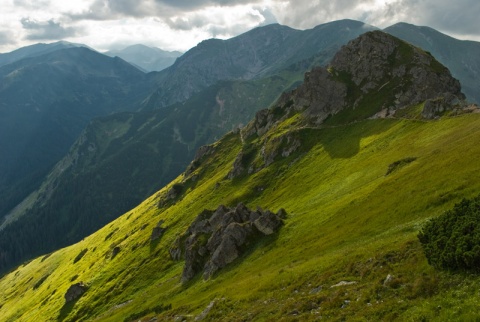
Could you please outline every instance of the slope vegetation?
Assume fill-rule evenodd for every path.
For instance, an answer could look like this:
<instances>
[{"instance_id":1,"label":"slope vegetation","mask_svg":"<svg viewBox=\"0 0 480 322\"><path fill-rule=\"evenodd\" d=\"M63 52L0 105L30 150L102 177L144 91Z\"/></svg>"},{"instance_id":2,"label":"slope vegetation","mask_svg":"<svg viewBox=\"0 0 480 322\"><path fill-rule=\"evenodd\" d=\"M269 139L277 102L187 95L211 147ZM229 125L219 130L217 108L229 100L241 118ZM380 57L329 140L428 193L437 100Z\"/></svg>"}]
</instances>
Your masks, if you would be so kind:
<instances>
[{"instance_id":1,"label":"slope vegetation","mask_svg":"<svg viewBox=\"0 0 480 322\"><path fill-rule=\"evenodd\" d=\"M227 132L245 124L254 116L257 110L274 102L281 91L295 83L300 78L301 72L285 72L280 75L254 81L226 81L210 87L181 104L177 104L166 109L133 113L119 113L92 121L73 146L70 151L52 170L39 188L31 194L10 213L1 226L0 245L4 255L0 260L0 271L5 271L25 260L79 241L135 206L169 182L182 172L193 158L197 149L202 145L213 142ZM41 235L37 234L38 229L42 231Z\"/></svg>"},{"instance_id":2,"label":"slope vegetation","mask_svg":"<svg viewBox=\"0 0 480 322\"><path fill-rule=\"evenodd\" d=\"M367 34L352 42L337 55L329 69L313 70L298 90L285 94L270 110L262 111L243 130L231 132L213 145L201 149L185 173L134 209L80 242L24 264L1 279L0 313L6 321L54 320L63 321L117 321L193 319L197 317L226 321L251 320L433 320L472 319L476 311L478 277L438 272L428 265L417 239L418 230L428 218L440 214L462 198L476 196L480 187L479 172L475 161L480 155L480 116L455 101L443 101L445 108L436 120L422 118L422 112L433 104L438 107L439 97L461 96L457 82L427 54L385 34L376 32ZM185 260L173 260L171 251L204 208L214 210L220 205L234 207L241 202L253 209L257 206L274 211L283 208L288 213L278 233L272 234L247 248L241 256L205 281L200 274L189 281L181 283ZM364 75L344 64L345 54L352 59L373 48L379 60L384 53L391 59L381 65L381 72L406 71L406 84L394 81L389 92L381 92L383 83L368 86L370 74ZM432 77L421 98L411 71L419 71ZM355 109L350 105L351 100L362 102L373 93L382 93L381 99L372 100L368 112L357 113L366 103L358 103ZM64 296L74 283L85 292L67 303ZM414 104L392 102L399 93L410 93ZM414 65L404 61L404 57L418 57ZM336 99L323 101L321 93ZM163 234L152 237L160 226ZM358 83L364 91L356 92ZM387 108L392 112L377 114ZM356 94L346 94L349 88Z\"/></svg>"}]
</instances>

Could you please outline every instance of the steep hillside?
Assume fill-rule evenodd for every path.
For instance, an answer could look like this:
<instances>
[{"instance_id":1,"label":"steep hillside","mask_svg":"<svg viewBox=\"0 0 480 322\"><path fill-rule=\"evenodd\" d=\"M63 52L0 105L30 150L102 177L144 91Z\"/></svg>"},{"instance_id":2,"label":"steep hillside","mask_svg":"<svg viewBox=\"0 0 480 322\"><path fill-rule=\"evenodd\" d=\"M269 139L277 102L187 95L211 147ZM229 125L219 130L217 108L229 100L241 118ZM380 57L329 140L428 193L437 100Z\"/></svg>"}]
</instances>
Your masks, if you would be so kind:
<instances>
[{"instance_id":1,"label":"steep hillside","mask_svg":"<svg viewBox=\"0 0 480 322\"><path fill-rule=\"evenodd\" d=\"M83 129L93 117L109 114L115 112L135 109L139 101L144 98L151 89L144 73L119 58L110 58L85 48L81 47L54 51L45 55L27 58L0 67L0 151L0 218L32 191L51 167L65 155L71 145Z\"/></svg>"},{"instance_id":2,"label":"steep hillside","mask_svg":"<svg viewBox=\"0 0 480 322\"><path fill-rule=\"evenodd\" d=\"M51 171L40 187L9 213L1 227L0 247L4 252L0 262L0 271L4 271L25 260L73 243L80 240L135 206L180 174L193 158L198 147L215 141L225 133L247 123L259 109L274 102L280 93L297 81L302 73L285 71L282 75L253 81L222 82L196 94L186 102L164 109L133 113L122 113L93 120L68 153ZM35 233L41 226L42 238Z\"/></svg>"},{"instance_id":3,"label":"steep hillside","mask_svg":"<svg viewBox=\"0 0 480 322\"><path fill-rule=\"evenodd\" d=\"M411 25L406 23L398 23L383 30L412 44L432 53L436 58L440 62L449 68L455 78L459 79L462 85L463 91L470 100L480 103L480 43L472 41L462 41L448 36L428 27Z\"/></svg>"},{"instance_id":4,"label":"steep hillside","mask_svg":"<svg viewBox=\"0 0 480 322\"><path fill-rule=\"evenodd\" d=\"M177 51L165 51L158 48L145 46L145 45L138 44L136 45L132 45L120 50L112 50L105 53L107 55L112 57L117 56L147 72L154 71L160 71L172 65L178 57L182 55L182 53Z\"/></svg>"},{"instance_id":5,"label":"steep hillside","mask_svg":"<svg viewBox=\"0 0 480 322\"><path fill-rule=\"evenodd\" d=\"M228 40L213 39L205 40L184 54L171 66L157 75L158 90L151 95L144 107L148 109L162 107L185 100L195 93L221 80L241 79L246 80L272 75L279 71L293 64L318 55L317 61L319 65L328 63L338 49L352 39L365 32L375 28L361 22L350 20L342 20L321 25L309 30L302 31L276 24L260 27Z\"/></svg>"},{"instance_id":6,"label":"steep hillside","mask_svg":"<svg viewBox=\"0 0 480 322\"><path fill-rule=\"evenodd\" d=\"M328 69L317 69L308 74L302 87L283 96L270 110L262 111L242 130L229 133L216 143L201 149L185 173L137 207L79 243L24 264L1 279L0 313L6 321L52 320L67 321L95 320L99 321L188 320L199 318L227 321L250 320L432 320L473 319L476 313L478 277L436 271L428 265L417 239L417 233L425 220L444 211L462 198L476 196L480 187L478 166L480 130L480 117L476 109L450 97L461 99L458 83L429 55L381 32L364 34L339 52ZM266 220L239 224L237 216L247 211L240 202L252 209L260 205L256 217L271 211L283 216L283 224L277 232L268 229ZM207 268L199 265L219 236L222 240L212 257L229 264L204 281L200 271ZM231 222L221 236L208 229L223 222ZM248 229L257 229L256 238L247 237L247 246L231 244L246 239ZM190 280L181 277L192 270L198 273ZM391 86L381 81L388 75L393 76ZM365 103L374 92L382 95ZM419 83L423 76L430 78L427 84ZM380 75L371 75L371 69L378 71ZM400 100L407 95L412 102Z\"/></svg>"}]
</instances>

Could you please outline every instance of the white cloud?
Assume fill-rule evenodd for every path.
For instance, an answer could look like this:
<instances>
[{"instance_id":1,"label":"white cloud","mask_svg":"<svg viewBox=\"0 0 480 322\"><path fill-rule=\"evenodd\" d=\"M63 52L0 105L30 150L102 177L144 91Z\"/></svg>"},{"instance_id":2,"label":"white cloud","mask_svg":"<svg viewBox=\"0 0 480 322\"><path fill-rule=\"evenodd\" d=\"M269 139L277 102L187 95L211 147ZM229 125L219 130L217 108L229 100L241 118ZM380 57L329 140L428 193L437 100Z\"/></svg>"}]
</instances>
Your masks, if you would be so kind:
<instances>
[{"instance_id":1,"label":"white cloud","mask_svg":"<svg viewBox=\"0 0 480 322\"><path fill-rule=\"evenodd\" d=\"M54 0L0 0L2 15L0 22L0 52L9 51L35 42L62 38L69 41L84 43L100 50L106 50L113 46L141 43L169 50L187 50L202 40L213 37L228 38L239 34L260 25L277 21L282 24L299 29L311 28L319 24L346 18L360 20L381 28L402 21L420 25L426 25L459 38L480 40L480 1L476 0L317 0L135 0L78 0L74 1Z\"/></svg>"}]
</instances>

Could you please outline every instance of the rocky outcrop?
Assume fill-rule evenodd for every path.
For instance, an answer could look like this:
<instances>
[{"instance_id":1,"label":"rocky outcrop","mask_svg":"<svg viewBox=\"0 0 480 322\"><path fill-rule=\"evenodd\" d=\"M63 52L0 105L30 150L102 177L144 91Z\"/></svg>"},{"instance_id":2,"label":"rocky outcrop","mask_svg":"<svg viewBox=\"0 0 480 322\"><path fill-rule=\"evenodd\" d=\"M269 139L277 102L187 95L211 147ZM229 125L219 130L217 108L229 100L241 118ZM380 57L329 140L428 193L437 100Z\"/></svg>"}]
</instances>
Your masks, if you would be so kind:
<instances>
[{"instance_id":1,"label":"rocky outcrop","mask_svg":"<svg viewBox=\"0 0 480 322\"><path fill-rule=\"evenodd\" d=\"M186 282L202 271L204 279L208 279L219 270L235 260L254 242L263 236L274 234L283 224L286 213L282 208L277 214L259 208L255 211L249 209L241 203L236 208L228 208L222 205L218 207L215 211L205 210L200 214L190 226L185 234L177 239L170 251L171 258L178 261L183 255L185 259L185 264L182 276L182 282Z\"/></svg>"},{"instance_id":2,"label":"rocky outcrop","mask_svg":"<svg viewBox=\"0 0 480 322\"><path fill-rule=\"evenodd\" d=\"M453 95L447 93L447 95L435 98L436 99L428 99L425 103L424 107L422 111L422 117L429 119L433 119L439 116L445 112L452 109L458 101L457 97Z\"/></svg>"},{"instance_id":3,"label":"rocky outcrop","mask_svg":"<svg viewBox=\"0 0 480 322\"><path fill-rule=\"evenodd\" d=\"M459 81L452 77L448 69L436 61L434 57L420 49L404 42L399 39L380 31L373 31L365 34L351 41L336 54L330 65L333 71L349 76L355 87L362 93L357 95L353 108L361 102L362 96L373 91L380 92L383 88L386 92L383 100L378 100L382 103L391 105L382 107L396 109L417 104L427 100L447 95L454 96L460 99L466 99L461 90ZM395 100L390 100L393 96Z\"/></svg>"},{"instance_id":4,"label":"rocky outcrop","mask_svg":"<svg viewBox=\"0 0 480 322\"><path fill-rule=\"evenodd\" d=\"M82 282L80 282L75 284L71 285L64 296L65 299L67 303L74 301L78 299L84 294L87 289L87 286Z\"/></svg>"},{"instance_id":5,"label":"rocky outcrop","mask_svg":"<svg viewBox=\"0 0 480 322\"><path fill-rule=\"evenodd\" d=\"M247 160L244 151L240 151L235 160L234 161L232 168L228 174L227 173L227 178L229 179L233 179L240 176L246 172L245 164Z\"/></svg>"},{"instance_id":6,"label":"rocky outcrop","mask_svg":"<svg viewBox=\"0 0 480 322\"><path fill-rule=\"evenodd\" d=\"M323 68L317 68L305 74L304 84L297 89L291 99L295 102L294 106L296 111L305 111L304 116L308 118L312 124L320 125L328 116L337 113L346 107L347 103L347 85L335 79L329 71Z\"/></svg>"},{"instance_id":7,"label":"rocky outcrop","mask_svg":"<svg viewBox=\"0 0 480 322\"><path fill-rule=\"evenodd\" d=\"M318 126L328 118L346 109L361 109L351 114L358 114L357 119L370 117L382 111L389 116L394 115L396 110L430 101L423 115L428 118L437 113L454 108L454 103L465 99L458 80L452 77L448 69L435 60L430 54L382 31L373 31L364 34L345 45L334 57L328 68L316 68L305 74L304 83L293 91L282 95L272 108L258 112L254 120L242 130L243 137L261 136L281 121L295 113L300 113L304 124ZM356 118L346 119L352 121Z\"/></svg>"}]
</instances>

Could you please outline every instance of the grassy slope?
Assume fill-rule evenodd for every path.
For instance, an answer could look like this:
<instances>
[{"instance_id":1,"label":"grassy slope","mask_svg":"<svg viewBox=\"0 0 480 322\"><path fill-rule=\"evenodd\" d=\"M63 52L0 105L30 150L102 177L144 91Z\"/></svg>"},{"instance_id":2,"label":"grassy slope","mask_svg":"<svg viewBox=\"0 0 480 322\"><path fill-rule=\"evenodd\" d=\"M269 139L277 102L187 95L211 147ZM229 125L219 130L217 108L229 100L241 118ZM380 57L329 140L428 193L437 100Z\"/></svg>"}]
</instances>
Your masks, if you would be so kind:
<instances>
[{"instance_id":1,"label":"grassy slope","mask_svg":"<svg viewBox=\"0 0 480 322\"><path fill-rule=\"evenodd\" d=\"M130 212L79 243L24 265L0 280L0 315L4 321L58 320L71 321L96 318L102 321L122 321L126 316L163 304L172 304L172 309L158 316L197 315L213 300L218 300L208 316L213 319L232 320L305 320L326 317L354 320L419 320L423 318L443 320L467 318L477 311L479 278L436 272L427 264L415 235L425 220L440 213L462 198L477 195L480 184L477 161L480 156L480 115L473 114L428 122L409 120L366 120L349 125L313 130L304 130L309 142L317 142L308 152L291 156L247 178L224 180L242 144L237 134L229 134L218 143L217 152L200 168L201 178L174 206L158 209L157 205L161 191ZM183 263L170 261L168 250L177 235L182 233L202 209L235 204L240 201L276 211L280 207L286 208L289 216L279 234L264 241L206 283L200 277L182 286L179 281ZM90 289L73 305L64 305L64 293L73 282L84 281ZM151 243L149 239L152 229L161 218L169 228L160 241ZM389 164L407 157L418 158L385 177ZM111 250L118 245L122 249L114 259L110 258ZM389 286L382 286L388 274L395 276ZM356 281L351 285L330 287L341 281ZM74 265L75 258L86 247L88 252ZM258 185L266 188L258 193ZM312 291L322 285L320 292Z\"/></svg>"}]
</instances>

